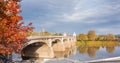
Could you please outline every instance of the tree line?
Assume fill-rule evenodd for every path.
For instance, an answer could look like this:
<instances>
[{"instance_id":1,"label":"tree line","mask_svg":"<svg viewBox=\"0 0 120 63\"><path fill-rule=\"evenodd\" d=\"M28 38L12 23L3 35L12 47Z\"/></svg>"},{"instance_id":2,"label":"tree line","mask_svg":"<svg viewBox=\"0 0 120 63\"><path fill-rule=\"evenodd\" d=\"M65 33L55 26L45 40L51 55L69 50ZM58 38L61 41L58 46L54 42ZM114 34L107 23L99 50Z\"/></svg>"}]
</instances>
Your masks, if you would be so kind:
<instances>
[{"instance_id":1,"label":"tree line","mask_svg":"<svg viewBox=\"0 0 120 63\"><path fill-rule=\"evenodd\" d=\"M90 32L89 30L87 34L82 33L77 35L77 41L114 41L119 39L114 35L112 34L102 35L97 35L95 31L94 30L90 30ZM31 32L31 36L52 36L50 35L55 36L62 36L62 33L52 33L47 31L44 31L40 32Z\"/></svg>"},{"instance_id":2,"label":"tree line","mask_svg":"<svg viewBox=\"0 0 120 63\"><path fill-rule=\"evenodd\" d=\"M103 35L97 35L95 31L94 30L90 30L90 32L89 30L87 34L84 34L82 33L77 36L77 40L80 41L114 41L118 39L114 36L116 35L111 34Z\"/></svg>"}]
</instances>

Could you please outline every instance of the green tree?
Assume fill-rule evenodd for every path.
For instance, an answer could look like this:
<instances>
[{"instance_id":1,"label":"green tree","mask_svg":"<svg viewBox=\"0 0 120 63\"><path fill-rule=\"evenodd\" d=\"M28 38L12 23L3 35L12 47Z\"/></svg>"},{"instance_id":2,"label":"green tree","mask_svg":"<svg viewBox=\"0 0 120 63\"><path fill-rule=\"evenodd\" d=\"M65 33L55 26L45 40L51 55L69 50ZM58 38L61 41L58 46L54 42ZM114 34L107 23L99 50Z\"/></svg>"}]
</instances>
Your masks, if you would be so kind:
<instances>
[{"instance_id":1,"label":"green tree","mask_svg":"<svg viewBox=\"0 0 120 63\"><path fill-rule=\"evenodd\" d=\"M88 40L88 39L87 35L82 33L81 35L80 33L77 37L77 40L81 40L80 41L84 40Z\"/></svg>"},{"instance_id":2,"label":"green tree","mask_svg":"<svg viewBox=\"0 0 120 63\"><path fill-rule=\"evenodd\" d=\"M90 30L88 33L88 40L94 41L95 39L96 41L97 36L94 30Z\"/></svg>"}]
</instances>

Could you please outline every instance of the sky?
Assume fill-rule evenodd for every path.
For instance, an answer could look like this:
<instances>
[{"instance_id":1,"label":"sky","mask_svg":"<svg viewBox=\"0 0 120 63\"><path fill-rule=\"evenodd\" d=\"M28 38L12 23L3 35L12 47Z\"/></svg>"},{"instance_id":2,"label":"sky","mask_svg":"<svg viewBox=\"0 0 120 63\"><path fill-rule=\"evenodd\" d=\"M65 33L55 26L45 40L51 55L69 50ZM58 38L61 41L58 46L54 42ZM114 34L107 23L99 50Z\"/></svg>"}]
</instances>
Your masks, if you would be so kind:
<instances>
[{"instance_id":1,"label":"sky","mask_svg":"<svg viewBox=\"0 0 120 63\"><path fill-rule=\"evenodd\" d=\"M23 17L23 21L27 24L31 22L33 23L33 27L35 27L35 31L38 32L42 31L43 28L46 32L47 31L54 33L62 33L67 32L65 33L72 34L74 32L78 33L76 34L82 33L86 33L90 30L95 30L97 34L106 34L110 33L115 34L120 34L120 0L22 0L21 4L21 8L22 12L21 14Z\"/></svg>"}]
</instances>

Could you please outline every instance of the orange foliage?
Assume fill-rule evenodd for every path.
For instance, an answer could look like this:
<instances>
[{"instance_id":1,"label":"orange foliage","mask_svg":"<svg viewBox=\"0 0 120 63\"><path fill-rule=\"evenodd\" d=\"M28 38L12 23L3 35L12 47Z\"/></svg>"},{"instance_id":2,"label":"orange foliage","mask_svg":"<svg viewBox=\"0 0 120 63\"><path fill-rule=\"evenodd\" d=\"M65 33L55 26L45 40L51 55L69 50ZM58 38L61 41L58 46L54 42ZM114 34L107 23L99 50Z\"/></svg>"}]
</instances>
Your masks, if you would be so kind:
<instances>
[{"instance_id":1,"label":"orange foliage","mask_svg":"<svg viewBox=\"0 0 120 63\"><path fill-rule=\"evenodd\" d=\"M26 38L29 34L30 31L32 31L33 27L31 27L31 22L29 25L25 26L22 25L25 23L21 22L22 18L23 17L18 14L21 12L19 2L19 0L0 0L0 46L1 44L0 49L0 53L4 54L8 53L6 54L9 54L14 51L15 52L19 52L21 47L22 47L22 44L26 42L27 39Z\"/></svg>"}]
</instances>

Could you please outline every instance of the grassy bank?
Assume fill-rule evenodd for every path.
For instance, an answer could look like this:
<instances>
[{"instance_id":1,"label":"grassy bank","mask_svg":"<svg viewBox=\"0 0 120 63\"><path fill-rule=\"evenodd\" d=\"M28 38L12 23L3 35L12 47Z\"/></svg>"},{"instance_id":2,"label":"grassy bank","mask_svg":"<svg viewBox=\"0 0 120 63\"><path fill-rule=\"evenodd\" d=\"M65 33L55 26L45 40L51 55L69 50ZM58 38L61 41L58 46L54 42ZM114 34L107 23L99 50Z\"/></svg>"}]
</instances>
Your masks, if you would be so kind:
<instances>
[{"instance_id":1,"label":"grassy bank","mask_svg":"<svg viewBox=\"0 0 120 63\"><path fill-rule=\"evenodd\" d=\"M83 45L91 47L89 46L116 46L120 43L116 41L77 41L76 44L78 46L83 46Z\"/></svg>"}]
</instances>

